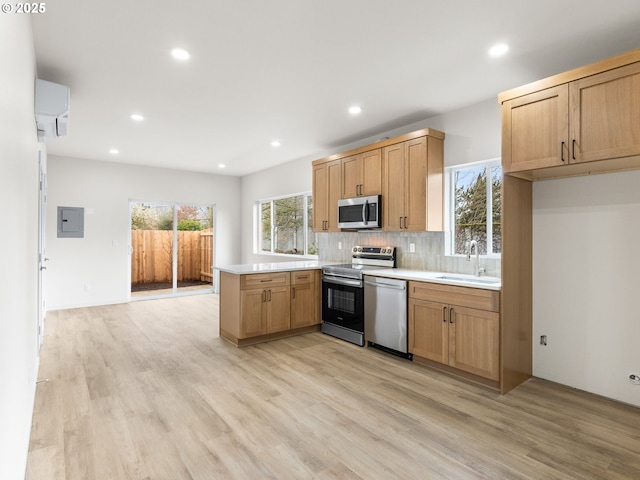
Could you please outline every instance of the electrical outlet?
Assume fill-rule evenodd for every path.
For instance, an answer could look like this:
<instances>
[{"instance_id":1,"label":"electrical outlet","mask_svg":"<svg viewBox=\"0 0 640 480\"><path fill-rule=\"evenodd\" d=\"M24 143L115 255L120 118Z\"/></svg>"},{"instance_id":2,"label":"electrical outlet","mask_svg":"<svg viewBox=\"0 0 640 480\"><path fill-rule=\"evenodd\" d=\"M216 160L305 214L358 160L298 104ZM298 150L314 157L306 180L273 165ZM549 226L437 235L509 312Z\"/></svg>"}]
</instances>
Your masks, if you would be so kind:
<instances>
[{"instance_id":1,"label":"electrical outlet","mask_svg":"<svg viewBox=\"0 0 640 480\"><path fill-rule=\"evenodd\" d=\"M415 248L415 243L410 243L409 246L409 252L411 253L415 253L416 249Z\"/></svg>"},{"instance_id":2,"label":"electrical outlet","mask_svg":"<svg viewBox=\"0 0 640 480\"><path fill-rule=\"evenodd\" d=\"M640 385L640 375L637 373L631 373L628 375L628 379L630 382L631 383L635 385Z\"/></svg>"},{"instance_id":3,"label":"electrical outlet","mask_svg":"<svg viewBox=\"0 0 640 480\"><path fill-rule=\"evenodd\" d=\"M540 345L546 346L547 344L547 335L541 335L540 338Z\"/></svg>"},{"instance_id":4,"label":"electrical outlet","mask_svg":"<svg viewBox=\"0 0 640 480\"><path fill-rule=\"evenodd\" d=\"M338 249L342 249L342 242L338 242Z\"/></svg>"},{"instance_id":5,"label":"electrical outlet","mask_svg":"<svg viewBox=\"0 0 640 480\"><path fill-rule=\"evenodd\" d=\"M91 289L91 285L89 283L85 283L84 286L84 290L85 292L89 292Z\"/></svg>"}]
</instances>

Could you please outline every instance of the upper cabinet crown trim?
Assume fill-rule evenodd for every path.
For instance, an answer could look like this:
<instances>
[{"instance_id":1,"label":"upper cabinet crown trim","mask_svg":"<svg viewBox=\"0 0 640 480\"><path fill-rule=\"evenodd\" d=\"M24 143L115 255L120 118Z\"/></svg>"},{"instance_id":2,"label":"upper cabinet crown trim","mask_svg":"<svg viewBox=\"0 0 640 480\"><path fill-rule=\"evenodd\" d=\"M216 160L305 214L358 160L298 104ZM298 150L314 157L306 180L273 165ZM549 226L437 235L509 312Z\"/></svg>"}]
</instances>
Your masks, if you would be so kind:
<instances>
[{"instance_id":1,"label":"upper cabinet crown trim","mask_svg":"<svg viewBox=\"0 0 640 480\"><path fill-rule=\"evenodd\" d=\"M617 68L636 62L640 62L640 48L616 56L549 77L503 92L498 95L499 104L509 100L559 85Z\"/></svg>"},{"instance_id":2,"label":"upper cabinet crown trim","mask_svg":"<svg viewBox=\"0 0 640 480\"><path fill-rule=\"evenodd\" d=\"M375 149L382 148L387 146L421 137L428 136L444 140L445 136L445 133L431 128L426 128L399 136L381 141L351 150L313 161L311 165L316 165L336 160L366 152Z\"/></svg>"}]
</instances>

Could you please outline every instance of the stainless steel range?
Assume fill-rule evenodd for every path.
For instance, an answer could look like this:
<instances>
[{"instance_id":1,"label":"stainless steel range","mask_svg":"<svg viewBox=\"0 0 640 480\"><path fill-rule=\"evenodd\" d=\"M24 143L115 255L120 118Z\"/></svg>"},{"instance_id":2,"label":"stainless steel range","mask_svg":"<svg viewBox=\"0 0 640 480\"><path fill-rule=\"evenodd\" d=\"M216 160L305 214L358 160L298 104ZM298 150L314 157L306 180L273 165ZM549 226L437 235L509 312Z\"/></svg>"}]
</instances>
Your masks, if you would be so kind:
<instances>
[{"instance_id":1,"label":"stainless steel range","mask_svg":"<svg viewBox=\"0 0 640 480\"><path fill-rule=\"evenodd\" d=\"M330 265L322 267L322 332L342 339L361 346L365 345L364 332L364 275L368 270L395 267L395 247L387 246L383 247L361 246L355 246L352 250L352 260L351 264Z\"/></svg>"}]
</instances>

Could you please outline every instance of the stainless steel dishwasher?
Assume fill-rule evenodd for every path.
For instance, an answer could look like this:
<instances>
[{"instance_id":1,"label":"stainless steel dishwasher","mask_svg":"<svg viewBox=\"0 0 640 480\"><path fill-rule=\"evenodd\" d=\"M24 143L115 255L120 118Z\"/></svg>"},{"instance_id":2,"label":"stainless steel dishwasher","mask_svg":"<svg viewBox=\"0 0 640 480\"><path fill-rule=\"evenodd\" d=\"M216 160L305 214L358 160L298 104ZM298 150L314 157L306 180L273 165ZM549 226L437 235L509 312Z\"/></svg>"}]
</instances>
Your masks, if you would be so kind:
<instances>
[{"instance_id":1,"label":"stainless steel dishwasher","mask_svg":"<svg viewBox=\"0 0 640 480\"><path fill-rule=\"evenodd\" d=\"M412 355L408 351L407 314L407 282L402 280L364 275L364 296L365 338L369 345L380 348L391 353L411 359Z\"/></svg>"}]
</instances>

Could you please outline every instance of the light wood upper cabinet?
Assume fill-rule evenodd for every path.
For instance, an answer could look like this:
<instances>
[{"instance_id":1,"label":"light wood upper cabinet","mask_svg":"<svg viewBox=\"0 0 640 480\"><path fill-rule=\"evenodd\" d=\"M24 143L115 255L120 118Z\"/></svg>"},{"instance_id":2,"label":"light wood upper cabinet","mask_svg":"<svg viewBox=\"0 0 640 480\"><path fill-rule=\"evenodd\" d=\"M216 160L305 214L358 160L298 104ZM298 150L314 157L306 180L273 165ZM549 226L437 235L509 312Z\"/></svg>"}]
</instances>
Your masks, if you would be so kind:
<instances>
[{"instance_id":1,"label":"light wood upper cabinet","mask_svg":"<svg viewBox=\"0 0 640 480\"><path fill-rule=\"evenodd\" d=\"M353 198L358 196L381 195L381 175L382 171L381 162L381 150L380 148L358 154L349 156L342 159L342 198Z\"/></svg>"},{"instance_id":2,"label":"light wood upper cabinet","mask_svg":"<svg viewBox=\"0 0 640 480\"><path fill-rule=\"evenodd\" d=\"M563 165L568 161L569 153L568 147L569 143L568 115L569 105L568 85L565 84L511 100L502 105L502 139L503 143L502 154L503 167L505 172L510 172Z\"/></svg>"},{"instance_id":3,"label":"light wood upper cabinet","mask_svg":"<svg viewBox=\"0 0 640 480\"><path fill-rule=\"evenodd\" d=\"M445 134L434 129L423 129L325 158L313 161L313 231L326 232L338 231L337 204L339 199L382 194L383 229L389 231L442 231L444 221L444 166L443 149Z\"/></svg>"},{"instance_id":4,"label":"light wood upper cabinet","mask_svg":"<svg viewBox=\"0 0 640 480\"><path fill-rule=\"evenodd\" d=\"M624 65L625 57L638 58L640 54L640 49L627 55L562 74L501 94L502 108L502 158L504 173L533 172L519 175L526 179L547 178L636 168L640 168L640 112L640 60ZM564 165L574 165L569 168L550 169ZM608 162L586 165L586 162L603 161Z\"/></svg>"},{"instance_id":5,"label":"light wood upper cabinet","mask_svg":"<svg viewBox=\"0 0 640 480\"><path fill-rule=\"evenodd\" d=\"M569 84L570 107L570 136L572 143L572 155L570 161L582 162L629 156L640 155L640 61L633 64L581 79Z\"/></svg>"},{"instance_id":6,"label":"light wood upper cabinet","mask_svg":"<svg viewBox=\"0 0 640 480\"><path fill-rule=\"evenodd\" d=\"M385 147L382 156L383 186L383 229L387 231L440 231L443 227L444 211L444 177L443 144L442 139L425 136Z\"/></svg>"},{"instance_id":7,"label":"light wood upper cabinet","mask_svg":"<svg viewBox=\"0 0 640 480\"><path fill-rule=\"evenodd\" d=\"M499 307L499 293L494 291L417 282L411 281L409 285L409 351L415 355L497 382L500 378L499 333L500 324Z\"/></svg>"},{"instance_id":8,"label":"light wood upper cabinet","mask_svg":"<svg viewBox=\"0 0 640 480\"><path fill-rule=\"evenodd\" d=\"M383 226L384 230L394 230L399 231L404 228L405 204L405 147L404 143L400 143L383 148Z\"/></svg>"},{"instance_id":9,"label":"light wood upper cabinet","mask_svg":"<svg viewBox=\"0 0 640 480\"><path fill-rule=\"evenodd\" d=\"M342 183L342 164L340 160L334 160L313 166L312 192L313 198L313 230L317 232L339 231L337 215L337 207L338 201L341 197Z\"/></svg>"}]
</instances>

